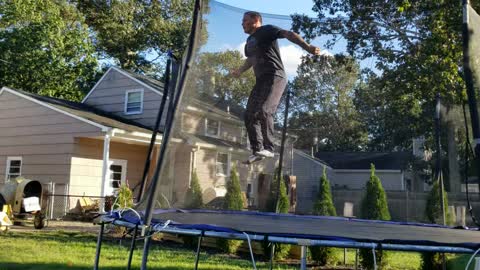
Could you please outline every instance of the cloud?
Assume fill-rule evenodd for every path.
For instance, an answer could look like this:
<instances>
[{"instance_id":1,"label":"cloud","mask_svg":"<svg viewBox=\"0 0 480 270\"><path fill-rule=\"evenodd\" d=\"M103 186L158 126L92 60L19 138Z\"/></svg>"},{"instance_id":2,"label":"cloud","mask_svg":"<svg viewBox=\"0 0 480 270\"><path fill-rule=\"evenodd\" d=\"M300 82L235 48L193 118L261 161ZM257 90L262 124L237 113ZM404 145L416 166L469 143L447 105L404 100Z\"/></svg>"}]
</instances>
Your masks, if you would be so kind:
<instances>
[{"instance_id":1,"label":"cloud","mask_svg":"<svg viewBox=\"0 0 480 270\"><path fill-rule=\"evenodd\" d=\"M295 45L288 45L286 46L280 46L280 52L286 73L288 78L293 78L296 74L298 65L301 63L301 57L306 54L306 52L302 50L302 49Z\"/></svg>"},{"instance_id":2,"label":"cloud","mask_svg":"<svg viewBox=\"0 0 480 270\"><path fill-rule=\"evenodd\" d=\"M299 47L297 45L289 44L290 45L280 46L280 52L286 73L288 78L290 79L296 76L297 72L297 67L300 65L302 56L307 54L307 52L303 50ZM243 58L246 58L244 54L244 47L247 42L243 42L236 46L227 45L227 44L222 47L224 48L222 51L227 49L232 50L236 50L240 52ZM323 55L332 55L331 53L323 49L321 53Z\"/></svg>"}]
</instances>

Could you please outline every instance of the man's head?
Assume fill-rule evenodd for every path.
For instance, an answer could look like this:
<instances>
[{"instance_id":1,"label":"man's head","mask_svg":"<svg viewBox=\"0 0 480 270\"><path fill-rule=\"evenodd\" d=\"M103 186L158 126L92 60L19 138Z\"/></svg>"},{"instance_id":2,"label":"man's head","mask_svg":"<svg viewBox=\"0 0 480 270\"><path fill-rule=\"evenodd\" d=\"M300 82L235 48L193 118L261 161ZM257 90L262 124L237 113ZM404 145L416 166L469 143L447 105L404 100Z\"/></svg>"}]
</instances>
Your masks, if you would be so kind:
<instances>
[{"instance_id":1,"label":"man's head","mask_svg":"<svg viewBox=\"0 0 480 270\"><path fill-rule=\"evenodd\" d=\"M244 14L242 22L242 26L244 30L244 32L248 34L253 34L261 25L262 27L262 17L260 13L253 11L248 11L244 13Z\"/></svg>"}]
</instances>

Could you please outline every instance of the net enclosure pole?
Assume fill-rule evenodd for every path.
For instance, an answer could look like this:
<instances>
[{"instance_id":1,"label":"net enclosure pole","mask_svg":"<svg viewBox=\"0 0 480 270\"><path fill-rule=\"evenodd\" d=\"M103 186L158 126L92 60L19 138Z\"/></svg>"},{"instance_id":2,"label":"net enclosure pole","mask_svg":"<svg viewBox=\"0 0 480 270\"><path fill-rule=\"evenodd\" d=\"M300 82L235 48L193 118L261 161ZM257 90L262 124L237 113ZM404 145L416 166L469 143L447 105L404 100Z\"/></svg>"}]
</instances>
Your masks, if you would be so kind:
<instances>
[{"instance_id":1,"label":"net enclosure pole","mask_svg":"<svg viewBox=\"0 0 480 270\"><path fill-rule=\"evenodd\" d=\"M131 245L130 247L128 261L127 266L127 270L129 270L131 269L131 265L134 251L135 247L135 242L137 238L138 228L138 223L134 228L134 233L131 240Z\"/></svg>"},{"instance_id":2,"label":"net enclosure pole","mask_svg":"<svg viewBox=\"0 0 480 270\"><path fill-rule=\"evenodd\" d=\"M149 147L143 172L141 180L141 183L138 197L137 202L140 201L144 193L145 185L147 181L147 177L151 162L153 150L156 140L157 136L164 110L167 98L169 92L170 78L170 73L172 61L169 52L169 57L167 61L166 68L164 89L160 106L158 112L157 117L153 131Z\"/></svg>"},{"instance_id":3,"label":"net enclosure pole","mask_svg":"<svg viewBox=\"0 0 480 270\"><path fill-rule=\"evenodd\" d=\"M178 88L175 94L175 99L172 108L169 108L169 111L167 115L167 122L165 126L165 130L155 171L150 188L150 193L147 200L143 225L146 230L150 232L150 227L152 219L153 211L157 197L157 189L159 185L159 177L167 152L167 148L173 125L173 120L183 93L183 90L185 86L186 76L192 64L193 59L193 55L195 51L197 42L197 31L201 14L202 0L196 0L193 15L192 25L186 55L185 66L180 77L178 84ZM151 237L147 236L145 239L143 251L142 264L141 269L146 270Z\"/></svg>"},{"instance_id":4,"label":"net enclosure pole","mask_svg":"<svg viewBox=\"0 0 480 270\"><path fill-rule=\"evenodd\" d=\"M476 93L474 87L473 77L472 70L470 64L470 57L471 57L469 48L470 44L469 17L469 4L470 6L469 0L462 0L463 8L463 23L462 27L463 47L463 66L464 78L466 86L469 107L472 125L472 131L475 144L474 150L477 164L476 163L477 171L477 182L480 191L480 131L479 116L477 106L477 102Z\"/></svg>"},{"instance_id":5,"label":"net enclosure pole","mask_svg":"<svg viewBox=\"0 0 480 270\"><path fill-rule=\"evenodd\" d=\"M95 257L94 266L94 270L98 270L99 268L99 264L101 249L105 223L102 222L100 225L101 226L100 229L97 240L96 252Z\"/></svg>"},{"instance_id":6,"label":"net enclosure pole","mask_svg":"<svg viewBox=\"0 0 480 270\"><path fill-rule=\"evenodd\" d=\"M446 211L444 203L445 203L444 198L444 184L442 170L442 165L441 144L440 133L441 127L440 129L441 114L440 109L441 111L441 102L440 93L436 94L435 118L435 127L436 161L436 179L439 184L439 193L441 197L440 201L441 205L442 217L442 225L446 225Z\"/></svg>"}]
</instances>

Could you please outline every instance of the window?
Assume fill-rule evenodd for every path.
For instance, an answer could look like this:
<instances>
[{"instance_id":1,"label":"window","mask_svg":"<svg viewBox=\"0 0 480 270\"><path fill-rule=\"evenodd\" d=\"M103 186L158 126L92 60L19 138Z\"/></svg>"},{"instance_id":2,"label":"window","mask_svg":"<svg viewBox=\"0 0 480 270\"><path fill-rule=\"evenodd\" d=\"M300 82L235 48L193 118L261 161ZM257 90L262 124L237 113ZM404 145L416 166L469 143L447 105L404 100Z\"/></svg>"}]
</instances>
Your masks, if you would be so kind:
<instances>
[{"instance_id":1,"label":"window","mask_svg":"<svg viewBox=\"0 0 480 270\"><path fill-rule=\"evenodd\" d=\"M108 185L107 195L113 195L117 193L115 192L119 189L122 184L126 184L126 177L127 161L125 160L110 160L110 164L109 168L110 174L108 181L109 179L109 187Z\"/></svg>"},{"instance_id":2,"label":"window","mask_svg":"<svg viewBox=\"0 0 480 270\"><path fill-rule=\"evenodd\" d=\"M141 90L130 90L126 91L124 113L127 114L138 114L142 113L143 109L143 89L139 89Z\"/></svg>"},{"instance_id":3,"label":"window","mask_svg":"<svg viewBox=\"0 0 480 270\"><path fill-rule=\"evenodd\" d=\"M110 166L111 176L111 186L113 189L117 189L120 188L121 183L122 171L122 166L120 165L112 165Z\"/></svg>"},{"instance_id":4,"label":"window","mask_svg":"<svg viewBox=\"0 0 480 270\"><path fill-rule=\"evenodd\" d=\"M220 122L216 120L209 119L205 119L205 135L215 137L219 137L220 135Z\"/></svg>"},{"instance_id":5,"label":"window","mask_svg":"<svg viewBox=\"0 0 480 270\"><path fill-rule=\"evenodd\" d=\"M7 158L6 171L6 182L7 182L14 179L19 176L21 176L22 158L20 157L9 157Z\"/></svg>"},{"instance_id":6,"label":"window","mask_svg":"<svg viewBox=\"0 0 480 270\"><path fill-rule=\"evenodd\" d=\"M229 175L230 159L229 154L225 153L217 153L216 167L216 171L217 175L222 176L227 176Z\"/></svg>"}]
</instances>

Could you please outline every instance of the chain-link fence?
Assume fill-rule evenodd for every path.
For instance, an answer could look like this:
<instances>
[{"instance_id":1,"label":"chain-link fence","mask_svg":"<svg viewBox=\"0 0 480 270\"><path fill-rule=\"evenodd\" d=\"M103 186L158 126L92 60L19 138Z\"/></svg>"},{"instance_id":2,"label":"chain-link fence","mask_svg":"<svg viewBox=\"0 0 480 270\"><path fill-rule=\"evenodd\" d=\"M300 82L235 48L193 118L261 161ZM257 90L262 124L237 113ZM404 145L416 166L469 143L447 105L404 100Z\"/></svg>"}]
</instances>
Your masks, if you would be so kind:
<instances>
[{"instance_id":1,"label":"chain-link fence","mask_svg":"<svg viewBox=\"0 0 480 270\"><path fill-rule=\"evenodd\" d=\"M69 188L68 184L50 183L44 185L44 197L42 207L45 211L46 217L51 220L58 219L83 220L90 220L98 214L101 202L104 197L98 196L90 196L74 194L69 194Z\"/></svg>"}]
</instances>

